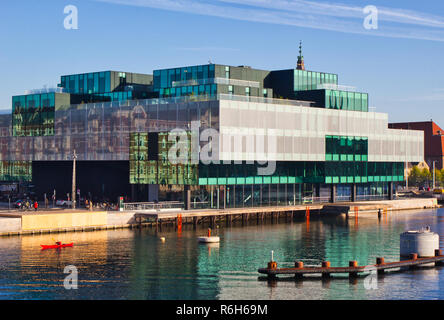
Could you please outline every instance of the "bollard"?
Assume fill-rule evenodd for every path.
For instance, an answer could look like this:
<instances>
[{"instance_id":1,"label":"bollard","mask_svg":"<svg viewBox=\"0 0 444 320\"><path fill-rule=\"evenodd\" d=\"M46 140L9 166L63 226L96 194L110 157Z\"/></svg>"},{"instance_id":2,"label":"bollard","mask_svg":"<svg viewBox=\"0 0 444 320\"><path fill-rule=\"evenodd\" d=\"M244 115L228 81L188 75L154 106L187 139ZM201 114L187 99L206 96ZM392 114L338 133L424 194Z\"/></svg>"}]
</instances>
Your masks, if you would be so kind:
<instances>
[{"instance_id":1,"label":"bollard","mask_svg":"<svg viewBox=\"0 0 444 320\"><path fill-rule=\"evenodd\" d=\"M413 260L414 261L418 259L418 255L417 253L414 253L410 254L410 260ZM410 269L415 269L418 267L414 265L407 267Z\"/></svg>"},{"instance_id":2,"label":"bollard","mask_svg":"<svg viewBox=\"0 0 444 320\"><path fill-rule=\"evenodd\" d=\"M322 263L322 267L325 268L330 268L331 263L329 262L331 261L323 261Z\"/></svg>"},{"instance_id":3,"label":"bollard","mask_svg":"<svg viewBox=\"0 0 444 320\"><path fill-rule=\"evenodd\" d=\"M330 268L330 265L331 267L330 261L323 261L322 264L322 268ZM330 277L330 273L326 272L323 272L322 275L323 278L328 278Z\"/></svg>"},{"instance_id":4,"label":"bollard","mask_svg":"<svg viewBox=\"0 0 444 320\"><path fill-rule=\"evenodd\" d=\"M438 249L435 249L435 257L443 256L442 255L442 250ZM444 264L443 261L436 261L435 264L435 266L440 266Z\"/></svg>"},{"instance_id":5,"label":"bollard","mask_svg":"<svg viewBox=\"0 0 444 320\"><path fill-rule=\"evenodd\" d=\"M355 268L358 267L358 262L356 261L349 261L349 267ZM350 278L356 278L358 274L356 273L358 272L350 272L349 275Z\"/></svg>"},{"instance_id":6,"label":"bollard","mask_svg":"<svg viewBox=\"0 0 444 320\"><path fill-rule=\"evenodd\" d=\"M385 259L382 257L377 257L376 260L376 265L380 265L378 266L385 264ZM377 272L379 274L384 274L384 269L378 269Z\"/></svg>"},{"instance_id":7,"label":"bollard","mask_svg":"<svg viewBox=\"0 0 444 320\"><path fill-rule=\"evenodd\" d=\"M299 269L303 269L304 267L304 263L301 261L296 261L295 264L295 268ZM303 275L302 273L295 273L295 278L298 279L302 279Z\"/></svg>"}]
</instances>

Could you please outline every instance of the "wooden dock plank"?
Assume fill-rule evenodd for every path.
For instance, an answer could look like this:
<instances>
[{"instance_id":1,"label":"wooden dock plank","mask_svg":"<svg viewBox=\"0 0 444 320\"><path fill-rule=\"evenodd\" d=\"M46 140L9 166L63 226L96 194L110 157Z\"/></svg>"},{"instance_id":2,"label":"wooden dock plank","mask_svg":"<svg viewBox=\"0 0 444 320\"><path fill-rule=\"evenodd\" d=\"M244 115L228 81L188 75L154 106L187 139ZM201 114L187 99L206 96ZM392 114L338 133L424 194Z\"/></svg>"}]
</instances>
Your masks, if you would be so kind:
<instances>
[{"instance_id":1,"label":"wooden dock plank","mask_svg":"<svg viewBox=\"0 0 444 320\"><path fill-rule=\"evenodd\" d=\"M281 274L285 275L292 274L296 275L311 274L325 274L348 273L360 273L372 270L387 270L405 267L417 266L418 265L440 262L444 261L444 255L441 255L433 257L425 258L420 258L413 260L405 260L393 262L388 262L388 263L354 267L331 267L327 268L321 267L290 268L278 268L276 269L262 268L257 271L260 273L270 275L277 275Z\"/></svg>"}]
</instances>

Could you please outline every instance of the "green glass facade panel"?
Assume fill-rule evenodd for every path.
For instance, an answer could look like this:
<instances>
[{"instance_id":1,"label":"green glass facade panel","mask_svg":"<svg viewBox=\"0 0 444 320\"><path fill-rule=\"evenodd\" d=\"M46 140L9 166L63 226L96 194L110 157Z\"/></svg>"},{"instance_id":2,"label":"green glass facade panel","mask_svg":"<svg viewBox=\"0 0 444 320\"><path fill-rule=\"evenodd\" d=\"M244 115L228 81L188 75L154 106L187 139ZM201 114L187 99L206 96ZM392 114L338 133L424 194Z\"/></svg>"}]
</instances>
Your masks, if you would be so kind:
<instances>
[{"instance_id":1,"label":"green glass facade panel","mask_svg":"<svg viewBox=\"0 0 444 320\"><path fill-rule=\"evenodd\" d=\"M228 185L232 185L236 184L236 178L230 177L231 178L227 178L227 183Z\"/></svg>"},{"instance_id":2,"label":"green glass facade panel","mask_svg":"<svg viewBox=\"0 0 444 320\"><path fill-rule=\"evenodd\" d=\"M288 182L288 177L282 177L281 175L280 179L280 183L285 184L289 183Z\"/></svg>"},{"instance_id":3,"label":"green glass facade panel","mask_svg":"<svg viewBox=\"0 0 444 320\"><path fill-rule=\"evenodd\" d=\"M208 178L208 185L217 185L218 183L218 178Z\"/></svg>"},{"instance_id":4,"label":"green glass facade panel","mask_svg":"<svg viewBox=\"0 0 444 320\"><path fill-rule=\"evenodd\" d=\"M263 183L266 184L271 184L272 182L272 178L269 176L264 176L263 179Z\"/></svg>"},{"instance_id":5,"label":"green glass facade panel","mask_svg":"<svg viewBox=\"0 0 444 320\"><path fill-rule=\"evenodd\" d=\"M254 177L249 176L251 177L246 177L245 180L245 184L254 184Z\"/></svg>"},{"instance_id":6,"label":"green glass facade panel","mask_svg":"<svg viewBox=\"0 0 444 320\"><path fill-rule=\"evenodd\" d=\"M271 183L274 184L279 184L280 182L280 177L278 176L272 176L271 179Z\"/></svg>"}]
</instances>

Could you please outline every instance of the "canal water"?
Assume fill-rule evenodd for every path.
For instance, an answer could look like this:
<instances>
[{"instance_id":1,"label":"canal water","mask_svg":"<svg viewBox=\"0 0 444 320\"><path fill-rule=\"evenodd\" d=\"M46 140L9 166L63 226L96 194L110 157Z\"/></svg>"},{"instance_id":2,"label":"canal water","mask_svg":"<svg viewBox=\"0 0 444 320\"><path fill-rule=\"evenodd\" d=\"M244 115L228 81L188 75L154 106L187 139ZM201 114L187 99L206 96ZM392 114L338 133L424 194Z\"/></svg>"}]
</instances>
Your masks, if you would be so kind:
<instances>
[{"instance_id":1,"label":"canal water","mask_svg":"<svg viewBox=\"0 0 444 320\"><path fill-rule=\"evenodd\" d=\"M374 218L345 219L341 218L320 219L313 216L308 225L303 217L291 223L235 225L231 227L220 226L217 231L221 239L220 244L205 245L197 243L196 237L206 234L206 226L193 230L192 226L184 226L181 234L170 227L156 233L155 228L132 229L0 238L0 299L231 299L238 300L251 299L444 299L444 267L390 273L371 281L363 277L351 282L346 275L334 277L329 281L312 278L296 281L290 278L277 281L269 281L258 274L257 269L266 266L272 249L279 267L293 266L295 260L303 261L305 265L320 265L323 260L329 260L332 266L347 266L349 260L357 260L360 265L375 263L376 257L383 256L388 261L399 260L399 234L407 230L418 229L429 225L434 232L444 236L444 209L409 212L390 213L379 221ZM65 266L75 266L78 272L78 289L64 289ZM50 244L56 241L74 242L74 247L57 250L40 250L40 244ZM166 242L160 241L158 237L166 237Z\"/></svg>"}]
</instances>

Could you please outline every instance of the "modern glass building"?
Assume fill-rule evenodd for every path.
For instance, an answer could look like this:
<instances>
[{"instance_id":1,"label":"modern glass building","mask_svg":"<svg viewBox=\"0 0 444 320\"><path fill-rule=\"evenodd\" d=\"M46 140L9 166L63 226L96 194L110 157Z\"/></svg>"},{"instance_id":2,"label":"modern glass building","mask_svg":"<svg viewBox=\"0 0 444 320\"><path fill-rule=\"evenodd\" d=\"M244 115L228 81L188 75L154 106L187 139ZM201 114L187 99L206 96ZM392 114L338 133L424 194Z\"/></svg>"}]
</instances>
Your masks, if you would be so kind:
<instances>
[{"instance_id":1,"label":"modern glass building","mask_svg":"<svg viewBox=\"0 0 444 320\"><path fill-rule=\"evenodd\" d=\"M63 196L71 192L72 153L77 153L77 184L81 195L95 199L109 198L114 201L119 195L134 201L185 200L190 207L209 207L213 208L282 205L320 201L348 201L390 198L394 189L404 181L404 163L423 161L423 131L388 129L388 114L369 112L367 94L355 92L353 88L338 85L338 75L297 69L271 71L259 70L249 67L209 64L197 66L154 70L153 76L110 71L62 76L59 91L13 97L13 114L0 116L0 179L5 183L28 181L33 184L37 197L54 192Z\"/></svg>"}]
</instances>

